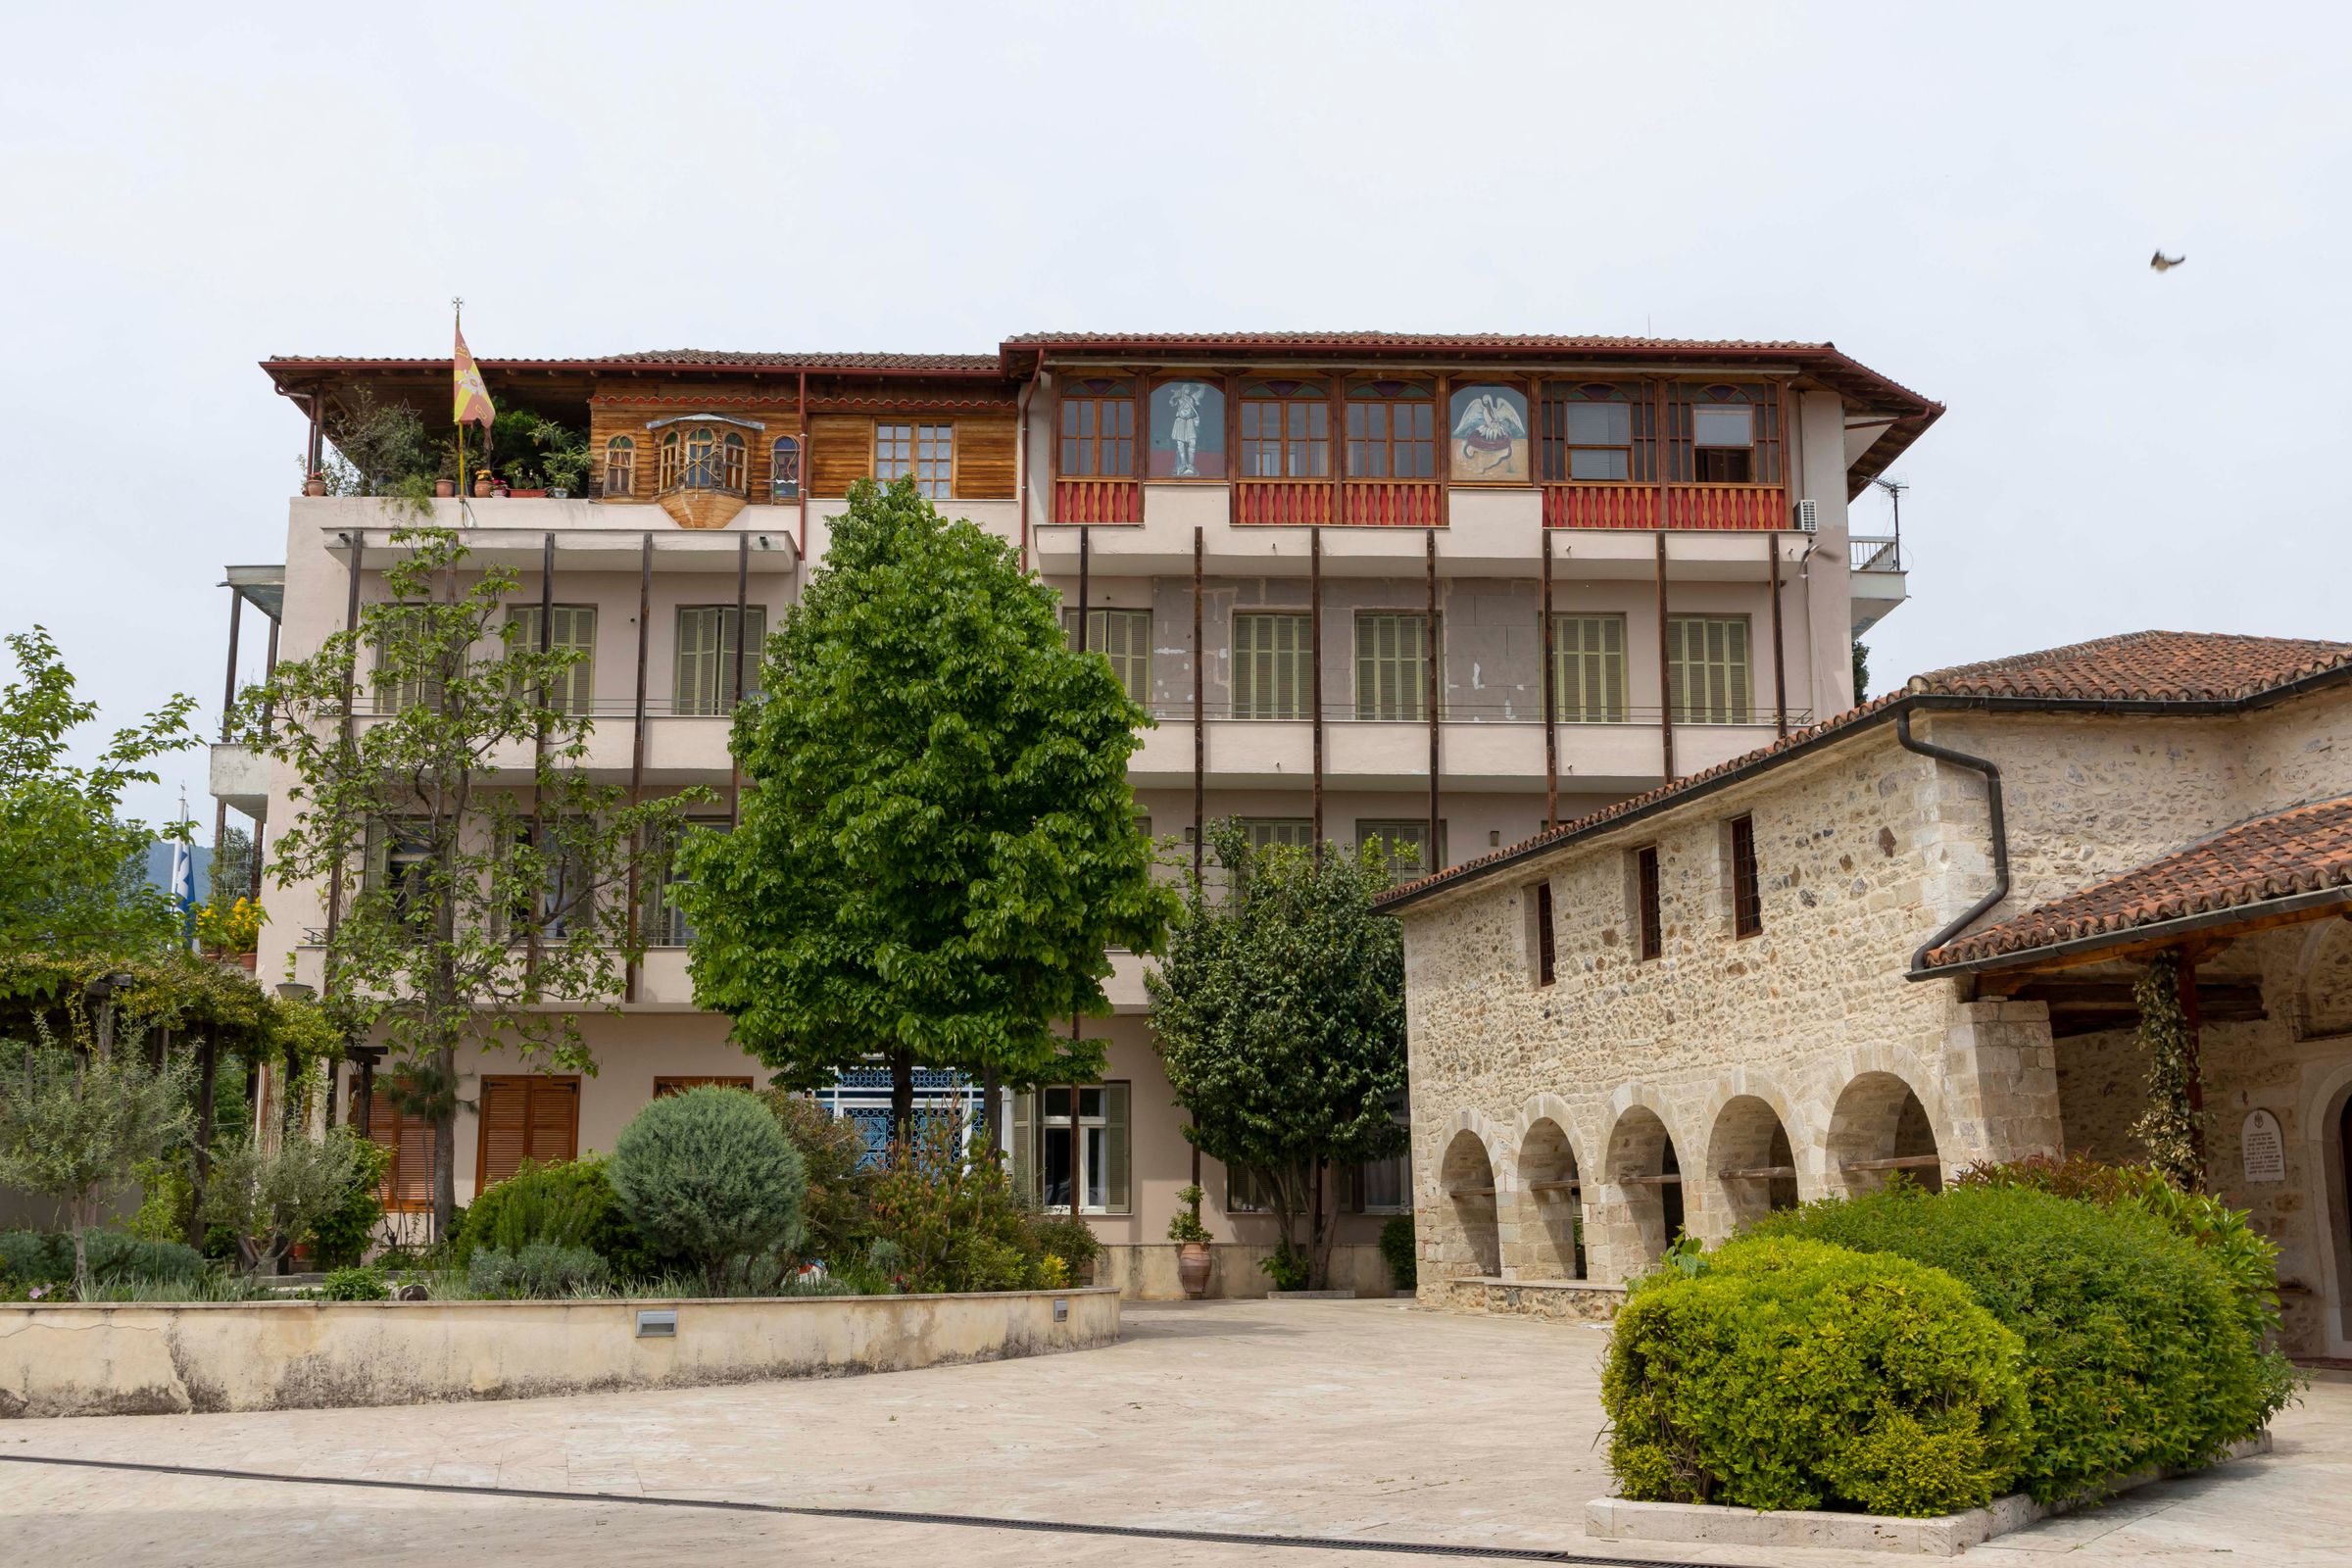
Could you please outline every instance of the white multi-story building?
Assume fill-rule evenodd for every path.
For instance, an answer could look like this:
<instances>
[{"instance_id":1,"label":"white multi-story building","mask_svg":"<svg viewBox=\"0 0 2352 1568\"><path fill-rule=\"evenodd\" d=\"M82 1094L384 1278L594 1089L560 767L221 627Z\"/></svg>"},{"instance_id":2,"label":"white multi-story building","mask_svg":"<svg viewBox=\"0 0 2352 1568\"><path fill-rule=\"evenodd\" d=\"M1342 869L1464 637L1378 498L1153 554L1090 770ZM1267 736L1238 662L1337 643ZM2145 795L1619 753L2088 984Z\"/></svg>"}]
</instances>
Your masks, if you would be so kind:
<instances>
[{"instance_id":1,"label":"white multi-story building","mask_svg":"<svg viewBox=\"0 0 2352 1568\"><path fill-rule=\"evenodd\" d=\"M503 494L437 504L481 561L520 574L518 604L550 606L557 638L586 651L570 697L595 718L588 764L602 777L649 792L701 782L733 808L728 714L763 633L803 589L856 478L908 476L945 511L1000 535L1066 598L1071 626L1155 716L1130 773L1153 834L1197 846L1205 820L1239 816L1264 842L1390 840L1439 867L1726 760L1852 705L1851 641L1906 596L1899 540L1849 532L1847 504L1942 411L1825 344L1299 333L1023 336L985 356L670 352L584 360L481 362L495 399L588 432L596 466L587 497ZM595 1075L531 1074L511 1061L477 1060L455 1154L461 1201L523 1158L601 1149L667 1083L762 1076L691 995L681 923L654 893L620 1012L586 1019ZM1076 1205L1111 1249L1108 1277L1154 1295L1176 1289L1165 1225L1197 1165L1151 1043L1141 958L1117 955L1105 1083L1021 1099L1004 1120L1048 1203ZM276 656L304 658L383 589L394 522L375 500L306 495L292 502L283 564L229 568L237 598L268 612ZM325 425L360 397L446 409L447 360L268 360L273 385L311 416L314 469ZM1221 1247L1214 1291L1253 1294L1273 1228L1247 1181L1207 1165L1204 1216ZM269 890L261 969L318 983L329 915L323 889ZM1381 1214L1410 1207L1403 1160L1348 1178L1339 1268L1369 1288L1387 1285L1370 1244ZM225 745L215 758L215 793L268 834L288 808L284 771ZM420 1196L422 1139L378 1101L372 1134L405 1146L398 1194Z\"/></svg>"}]
</instances>

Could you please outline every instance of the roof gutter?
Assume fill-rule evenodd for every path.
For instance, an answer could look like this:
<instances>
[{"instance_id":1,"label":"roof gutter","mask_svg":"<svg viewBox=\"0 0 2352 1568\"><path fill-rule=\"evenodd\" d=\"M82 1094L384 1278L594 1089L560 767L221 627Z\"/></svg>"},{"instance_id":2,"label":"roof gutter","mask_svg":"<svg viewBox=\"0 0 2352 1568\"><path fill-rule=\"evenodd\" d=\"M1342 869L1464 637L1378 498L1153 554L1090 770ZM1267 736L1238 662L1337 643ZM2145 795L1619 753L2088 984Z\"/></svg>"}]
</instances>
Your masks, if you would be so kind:
<instances>
[{"instance_id":1,"label":"roof gutter","mask_svg":"<svg viewBox=\"0 0 2352 1568\"><path fill-rule=\"evenodd\" d=\"M1926 967L1927 954L1948 941L2007 898L2011 885L2001 779L1997 765L1988 760L1917 738L1911 730L1909 706L1899 704L1894 708L1896 740L1904 750L1983 774L1986 785L1994 883L1978 902L1924 942L1912 955L1909 977L1917 980Z\"/></svg>"},{"instance_id":2,"label":"roof gutter","mask_svg":"<svg viewBox=\"0 0 2352 1568\"><path fill-rule=\"evenodd\" d=\"M1925 967L1916 959L1906 978L1913 981L1950 977L2045 963L2052 959L2077 956L2104 949L2151 944L2159 945L2216 927L2307 912L2338 906L2352 906L2352 887L2338 886L2279 898L2253 902L1984 957Z\"/></svg>"}]
</instances>

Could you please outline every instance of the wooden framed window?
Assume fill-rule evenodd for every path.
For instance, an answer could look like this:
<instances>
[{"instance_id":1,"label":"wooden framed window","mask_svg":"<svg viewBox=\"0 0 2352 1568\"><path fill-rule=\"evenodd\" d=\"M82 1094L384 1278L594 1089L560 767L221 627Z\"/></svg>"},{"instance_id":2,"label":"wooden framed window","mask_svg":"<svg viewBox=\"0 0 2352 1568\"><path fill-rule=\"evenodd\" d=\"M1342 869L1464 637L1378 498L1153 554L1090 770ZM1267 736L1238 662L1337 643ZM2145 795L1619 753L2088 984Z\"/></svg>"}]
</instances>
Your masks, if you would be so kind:
<instances>
[{"instance_id":1,"label":"wooden framed window","mask_svg":"<svg viewBox=\"0 0 2352 1568\"><path fill-rule=\"evenodd\" d=\"M680 432L674 429L662 434L658 447L657 491L664 493L679 486L683 470L683 442Z\"/></svg>"},{"instance_id":2,"label":"wooden framed window","mask_svg":"<svg viewBox=\"0 0 2352 1568\"><path fill-rule=\"evenodd\" d=\"M1313 841L1312 818L1284 818L1261 817L1239 819L1251 849L1279 848L1311 849Z\"/></svg>"},{"instance_id":3,"label":"wooden framed window","mask_svg":"<svg viewBox=\"0 0 2352 1568\"><path fill-rule=\"evenodd\" d=\"M1132 1136L1130 1084L1120 1081L1089 1086L1055 1086L1015 1096L1012 1132L1015 1187L1048 1210L1120 1215L1132 1211Z\"/></svg>"},{"instance_id":4,"label":"wooden framed window","mask_svg":"<svg viewBox=\"0 0 2352 1568\"><path fill-rule=\"evenodd\" d=\"M1428 819L1359 819L1355 826L1357 846L1375 842L1381 843L1389 867L1392 886L1429 874L1444 863L1444 823L1439 824L1437 858L1433 859L1430 851L1430 824Z\"/></svg>"},{"instance_id":5,"label":"wooden framed window","mask_svg":"<svg viewBox=\"0 0 2352 1568\"><path fill-rule=\"evenodd\" d=\"M1359 612L1355 618L1356 716L1359 720L1427 720L1429 678L1432 652L1427 615L1416 612Z\"/></svg>"},{"instance_id":6,"label":"wooden framed window","mask_svg":"<svg viewBox=\"0 0 2352 1568\"><path fill-rule=\"evenodd\" d=\"M1634 852L1634 873L1638 955L1641 960L1652 960L1661 956L1663 948L1660 870L1658 851L1655 846L1645 846Z\"/></svg>"},{"instance_id":7,"label":"wooden framed window","mask_svg":"<svg viewBox=\"0 0 2352 1568\"><path fill-rule=\"evenodd\" d=\"M430 607L412 604L386 606L376 620L370 683L377 715L395 715L418 705L438 710L443 684L424 668L435 629Z\"/></svg>"},{"instance_id":8,"label":"wooden framed window","mask_svg":"<svg viewBox=\"0 0 2352 1568\"><path fill-rule=\"evenodd\" d=\"M1532 919L1532 966L1537 987L1548 987L1556 982L1556 963L1553 897L1550 883L1548 879L1534 885L1531 902Z\"/></svg>"},{"instance_id":9,"label":"wooden framed window","mask_svg":"<svg viewBox=\"0 0 2352 1568\"><path fill-rule=\"evenodd\" d=\"M1382 380L1353 382L1347 387L1347 475L1351 478L1433 480L1437 474L1434 389L1418 383Z\"/></svg>"},{"instance_id":10,"label":"wooden framed window","mask_svg":"<svg viewBox=\"0 0 2352 1568\"><path fill-rule=\"evenodd\" d=\"M1626 632L1624 616L1617 614L1554 614L1551 626L1551 656L1553 662L1554 713L1556 721L1579 723L1622 723L1627 719Z\"/></svg>"},{"instance_id":11,"label":"wooden framed window","mask_svg":"<svg viewBox=\"0 0 2352 1568\"><path fill-rule=\"evenodd\" d=\"M1281 380L1246 383L1241 402L1242 477L1249 478L1327 478L1331 475L1329 389L1320 383Z\"/></svg>"},{"instance_id":12,"label":"wooden framed window","mask_svg":"<svg viewBox=\"0 0 2352 1568\"><path fill-rule=\"evenodd\" d=\"M435 1129L431 1119L403 1111L395 1099L392 1087L379 1080L368 1103L368 1141L389 1150L392 1154L378 1198L389 1212L413 1212L428 1210L432 1207Z\"/></svg>"},{"instance_id":13,"label":"wooden framed window","mask_svg":"<svg viewBox=\"0 0 2352 1568\"><path fill-rule=\"evenodd\" d=\"M475 1195L514 1174L525 1159L541 1164L568 1161L576 1157L580 1086L578 1075L484 1075L480 1079Z\"/></svg>"},{"instance_id":14,"label":"wooden framed window","mask_svg":"<svg viewBox=\"0 0 2352 1568\"><path fill-rule=\"evenodd\" d=\"M633 495L636 451L633 437L618 434L609 440L606 450L602 493L606 498L625 498Z\"/></svg>"},{"instance_id":15,"label":"wooden framed window","mask_svg":"<svg viewBox=\"0 0 2352 1568\"><path fill-rule=\"evenodd\" d=\"M1728 825L1732 913L1735 937L1742 939L1760 934L1762 929L1759 874L1755 852L1752 816L1742 815L1733 819Z\"/></svg>"},{"instance_id":16,"label":"wooden framed window","mask_svg":"<svg viewBox=\"0 0 2352 1568\"><path fill-rule=\"evenodd\" d=\"M710 716L731 713L736 706L735 678L737 642L739 629L736 606L681 606L677 617L674 710L677 714ZM764 608L753 605L744 611L742 630L748 630L741 666L746 694L757 696L759 689L759 665L764 646Z\"/></svg>"},{"instance_id":17,"label":"wooden framed window","mask_svg":"<svg viewBox=\"0 0 2352 1568\"><path fill-rule=\"evenodd\" d=\"M703 426L689 431L686 439L685 466L682 481L685 488L706 489L719 487L718 436L712 427Z\"/></svg>"},{"instance_id":18,"label":"wooden framed window","mask_svg":"<svg viewBox=\"0 0 2352 1568\"><path fill-rule=\"evenodd\" d=\"M918 494L931 499L947 499L953 494L954 427L952 423L875 423L873 472L878 481L887 484L911 473Z\"/></svg>"},{"instance_id":19,"label":"wooden framed window","mask_svg":"<svg viewBox=\"0 0 2352 1568\"><path fill-rule=\"evenodd\" d=\"M1151 638L1152 615L1149 610L1097 609L1087 612L1087 650L1107 658L1131 701L1149 708L1150 696ZM1064 630L1073 647L1078 646L1078 611L1071 607L1062 611Z\"/></svg>"},{"instance_id":20,"label":"wooden framed window","mask_svg":"<svg viewBox=\"0 0 2352 1568\"><path fill-rule=\"evenodd\" d=\"M563 942L570 933L574 920L593 922L595 898L585 864L576 845L564 845L543 824L536 826L526 822L518 827L514 843L517 851L529 853L538 859L537 892L517 898L512 907L502 912L497 925L505 941L521 942L527 929L534 929L542 941Z\"/></svg>"},{"instance_id":21,"label":"wooden framed window","mask_svg":"<svg viewBox=\"0 0 2352 1568\"><path fill-rule=\"evenodd\" d=\"M1127 381L1087 379L1075 382L1060 395L1058 474L1068 477L1132 477L1136 472L1136 434L1134 389Z\"/></svg>"},{"instance_id":22,"label":"wooden framed window","mask_svg":"<svg viewBox=\"0 0 2352 1568\"><path fill-rule=\"evenodd\" d=\"M1253 612L1233 615L1234 671L1233 676L1233 713L1236 718L1293 720L1307 719L1312 687L1310 678L1311 617L1305 613Z\"/></svg>"},{"instance_id":23,"label":"wooden framed window","mask_svg":"<svg viewBox=\"0 0 2352 1568\"><path fill-rule=\"evenodd\" d=\"M596 634L597 606L589 605L559 605L552 607L550 649L575 652L580 656L551 683L547 695L547 706L563 712L582 715L593 711L593 662ZM509 605L506 618L514 629L506 645L510 653L537 653L540 645L540 605Z\"/></svg>"},{"instance_id":24,"label":"wooden framed window","mask_svg":"<svg viewBox=\"0 0 2352 1568\"><path fill-rule=\"evenodd\" d=\"M770 453L770 500L774 502L796 501L800 498L802 451L800 441L795 436L779 436L772 445Z\"/></svg>"},{"instance_id":25,"label":"wooden framed window","mask_svg":"<svg viewBox=\"0 0 2352 1568\"><path fill-rule=\"evenodd\" d=\"M649 948L682 948L692 945L694 928L676 900L676 888L686 880L680 865L679 846L686 831L699 830L724 834L731 829L730 819L694 817L643 846L639 882L641 902L639 939Z\"/></svg>"},{"instance_id":26,"label":"wooden framed window","mask_svg":"<svg viewBox=\"0 0 2352 1568\"><path fill-rule=\"evenodd\" d=\"M1782 438L1779 390L1771 385L1743 383L1671 383L1666 390L1668 479L1674 482L1736 484L1782 484Z\"/></svg>"},{"instance_id":27,"label":"wooden framed window","mask_svg":"<svg viewBox=\"0 0 2352 1568\"><path fill-rule=\"evenodd\" d=\"M1667 633L1669 706L1674 723L1736 724L1751 721L1751 679L1747 616L1668 616Z\"/></svg>"},{"instance_id":28,"label":"wooden framed window","mask_svg":"<svg viewBox=\"0 0 2352 1568\"><path fill-rule=\"evenodd\" d=\"M1253 1166L1234 1163L1226 1166L1227 1188L1225 1209L1227 1213L1270 1213L1276 1210L1275 1186L1268 1176ZM1301 1169L1296 1173L1296 1180L1302 1188L1307 1174Z\"/></svg>"},{"instance_id":29,"label":"wooden framed window","mask_svg":"<svg viewBox=\"0 0 2352 1568\"><path fill-rule=\"evenodd\" d=\"M390 898L393 917L412 924L421 920L430 912L431 891L429 885L435 856L431 823L425 818L379 818L368 823L364 850L363 890Z\"/></svg>"},{"instance_id":30,"label":"wooden framed window","mask_svg":"<svg viewBox=\"0 0 2352 1568\"><path fill-rule=\"evenodd\" d=\"M748 494L748 444L740 433L728 432L721 441L719 451L719 488L734 494Z\"/></svg>"},{"instance_id":31,"label":"wooden framed window","mask_svg":"<svg viewBox=\"0 0 2352 1568\"><path fill-rule=\"evenodd\" d=\"M754 1087L753 1077L746 1075L689 1075L685 1076L657 1076L654 1081L653 1098L657 1100L684 1093L692 1089L711 1086L751 1091Z\"/></svg>"},{"instance_id":32,"label":"wooden framed window","mask_svg":"<svg viewBox=\"0 0 2352 1568\"><path fill-rule=\"evenodd\" d=\"M1655 390L1649 383L1552 382L1544 384L1539 415L1539 471L1544 482L1599 481L1654 482L1656 477Z\"/></svg>"}]
</instances>

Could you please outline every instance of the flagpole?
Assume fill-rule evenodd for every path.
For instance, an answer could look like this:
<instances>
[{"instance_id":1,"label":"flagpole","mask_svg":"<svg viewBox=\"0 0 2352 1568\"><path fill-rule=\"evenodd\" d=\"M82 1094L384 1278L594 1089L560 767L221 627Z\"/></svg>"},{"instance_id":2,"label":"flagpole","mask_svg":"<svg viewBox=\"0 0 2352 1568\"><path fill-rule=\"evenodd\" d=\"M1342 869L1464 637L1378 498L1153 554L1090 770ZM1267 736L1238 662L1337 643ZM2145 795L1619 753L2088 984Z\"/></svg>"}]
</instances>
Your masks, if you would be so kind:
<instances>
[{"instance_id":1,"label":"flagpole","mask_svg":"<svg viewBox=\"0 0 2352 1568\"><path fill-rule=\"evenodd\" d=\"M466 503L467 489L463 434L464 421L453 417L453 427L456 435L458 477L457 493L463 513ZM457 333L462 337L462 298L453 298Z\"/></svg>"}]
</instances>

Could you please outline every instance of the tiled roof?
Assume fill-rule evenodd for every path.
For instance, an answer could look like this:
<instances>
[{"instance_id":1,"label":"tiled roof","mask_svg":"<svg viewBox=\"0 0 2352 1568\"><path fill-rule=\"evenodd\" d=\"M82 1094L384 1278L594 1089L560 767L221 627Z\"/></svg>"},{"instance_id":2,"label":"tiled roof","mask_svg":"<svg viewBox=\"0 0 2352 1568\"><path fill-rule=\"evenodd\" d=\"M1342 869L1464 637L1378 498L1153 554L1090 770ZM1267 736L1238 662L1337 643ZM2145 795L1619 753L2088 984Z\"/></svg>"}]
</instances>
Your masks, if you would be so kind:
<instances>
[{"instance_id":1,"label":"tiled roof","mask_svg":"<svg viewBox=\"0 0 2352 1568\"><path fill-rule=\"evenodd\" d=\"M2352 668L2352 644L2235 635L2147 631L2123 634L2058 649L1934 671L1913 678L1901 692L1888 694L1732 760L1609 806L1515 844L1387 891L1375 904L1390 908L1608 826L1614 822L1820 746L1887 716L1905 702L1961 699L1990 707L2042 708L2075 701L2124 701L2181 704L2240 702L2311 676Z\"/></svg>"},{"instance_id":2,"label":"tiled roof","mask_svg":"<svg viewBox=\"0 0 2352 1568\"><path fill-rule=\"evenodd\" d=\"M589 369L637 367L853 370L925 370L963 374L999 374L1003 367L997 355L902 354L865 352L824 353L777 353L676 349L657 350L580 358L508 358L477 355L478 362L487 368L512 368ZM447 358L303 356L271 356L265 364L271 367L365 367L399 369L447 368Z\"/></svg>"},{"instance_id":3,"label":"tiled roof","mask_svg":"<svg viewBox=\"0 0 2352 1568\"><path fill-rule=\"evenodd\" d=\"M2352 661L2352 643L2224 634L2142 631L1934 671L1913 678L1907 690L1976 696L2026 697L2065 700L2229 701Z\"/></svg>"},{"instance_id":4,"label":"tiled roof","mask_svg":"<svg viewBox=\"0 0 2352 1568\"><path fill-rule=\"evenodd\" d=\"M2339 890L2352 903L2352 798L2339 798L2254 818L2182 850L1928 952L1924 968L1933 969L2026 954L2058 945L2108 936L2125 943L2138 929L2166 921L2230 910L2304 894Z\"/></svg>"},{"instance_id":5,"label":"tiled roof","mask_svg":"<svg viewBox=\"0 0 2352 1568\"><path fill-rule=\"evenodd\" d=\"M1252 347L1256 348L1478 350L1573 353L1604 351L1731 352L1762 350L1834 352L1833 344L1790 341L1660 339L1642 337L1486 333L1429 334L1372 330L1140 333L1099 332L1035 332L1016 335L1005 340L1012 347L1163 345L1182 347Z\"/></svg>"}]
</instances>

